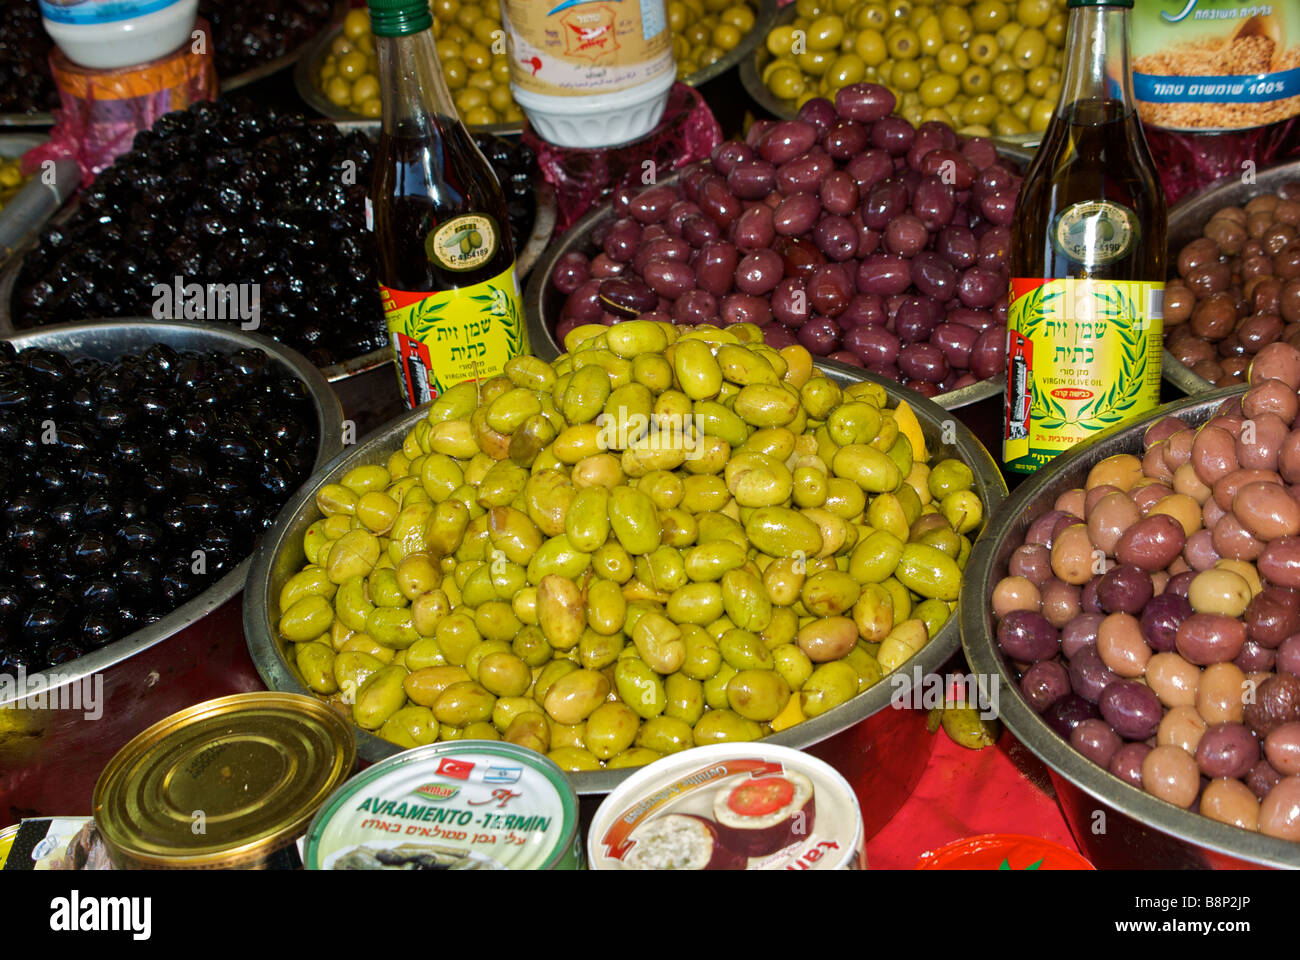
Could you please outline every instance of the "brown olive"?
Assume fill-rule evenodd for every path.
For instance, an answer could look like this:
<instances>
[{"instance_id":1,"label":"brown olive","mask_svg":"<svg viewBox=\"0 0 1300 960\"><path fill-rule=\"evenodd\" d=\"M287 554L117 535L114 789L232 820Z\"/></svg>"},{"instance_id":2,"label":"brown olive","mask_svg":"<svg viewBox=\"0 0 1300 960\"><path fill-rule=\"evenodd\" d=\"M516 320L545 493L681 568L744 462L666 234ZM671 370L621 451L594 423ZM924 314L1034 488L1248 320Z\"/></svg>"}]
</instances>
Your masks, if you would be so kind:
<instances>
[{"instance_id":1,"label":"brown olive","mask_svg":"<svg viewBox=\"0 0 1300 960\"><path fill-rule=\"evenodd\" d=\"M1178 747L1194 757L1199 743L1208 726L1192 706L1181 705L1173 707L1167 711L1161 721L1157 734L1157 745L1170 745Z\"/></svg>"},{"instance_id":2,"label":"brown olive","mask_svg":"<svg viewBox=\"0 0 1300 960\"><path fill-rule=\"evenodd\" d=\"M1189 808L1198 796L1200 781L1195 761L1191 755L1177 746L1162 745L1154 748L1142 761L1142 783L1147 792L1183 808Z\"/></svg>"},{"instance_id":3,"label":"brown olive","mask_svg":"<svg viewBox=\"0 0 1300 960\"><path fill-rule=\"evenodd\" d=\"M1105 496L1093 507L1088 512L1087 525L1089 537L1094 545L1109 556L1114 556L1117 542L1122 534L1141 519L1141 514L1137 506L1128 494L1121 492L1115 492Z\"/></svg>"},{"instance_id":4,"label":"brown olive","mask_svg":"<svg viewBox=\"0 0 1300 960\"><path fill-rule=\"evenodd\" d=\"M1207 237L1202 237L1194 240L1184 246L1178 255L1177 264L1179 274L1185 279L1193 272L1204 265L1218 262L1220 255L1220 249L1214 240Z\"/></svg>"},{"instance_id":5,"label":"brown olive","mask_svg":"<svg viewBox=\"0 0 1300 960\"><path fill-rule=\"evenodd\" d=\"M1208 724L1242 722L1244 715L1243 693L1245 689L1246 675L1232 663L1219 662L1209 666L1202 672L1196 695L1196 709Z\"/></svg>"},{"instance_id":6,"label":"brown olive","mask_svg":"<svg viewBox=\"0 0 1300 960\"><path fill-rule=\"evenodd\" d=\"M1203 231L1206 238L1210 239L1221 253L1230 256L1239 254L1247 238L1247 233L1242 224L1229 217L1216 215L1206 225Z\"/></svg>"},{"instance_id":7,"label":"brown olive","mask_svg":"<svg viewBox=\"0 0 1300 960\"><path fill-rule=\"evenodd\" d=\"M1237 317L1236 305L1232 297L1225 291L1215 291L1196 302L1189 320L1189 327L1196 336L1213 341L1218 341L1231 333L1236 325Z\"/></svg>"},{"instance_id":8,"label":"brown olive","mask_svg":"<svg viewBox=\"0 0 1300 960\"><path fill-rule=\"evenodd\" d=\"M1211 781L1202 792L1199 809L1202 814L1214 820L1251 831L1258 830L1260 803L1248 787L1237 779L1220 778Z\"/></svg>"},{"instance_id":9,"label":"brown olive","mask_svg":"<svg viewBox=\"0 0 1300 960\"><path fill-rule=\"evenodd\" d=\"M1201 670L1174 652L1161 652L1153 655L1147 663L1145 676L1148 685L1166 707L1195 706Z\"/></svg>"},{"instance_id":10,"label":"brown olive","mask_svg":"<svg viewBox=\"0 0 1300 960\"><path fill-rule=\"evenodd\" d=\"M1259 813L1259 829L1261 833L1271 836L1293 841L1300 841L1300 776L1292 776L1281 779L1269 792L1261 803Z\"/></svg>"}]
</instances>

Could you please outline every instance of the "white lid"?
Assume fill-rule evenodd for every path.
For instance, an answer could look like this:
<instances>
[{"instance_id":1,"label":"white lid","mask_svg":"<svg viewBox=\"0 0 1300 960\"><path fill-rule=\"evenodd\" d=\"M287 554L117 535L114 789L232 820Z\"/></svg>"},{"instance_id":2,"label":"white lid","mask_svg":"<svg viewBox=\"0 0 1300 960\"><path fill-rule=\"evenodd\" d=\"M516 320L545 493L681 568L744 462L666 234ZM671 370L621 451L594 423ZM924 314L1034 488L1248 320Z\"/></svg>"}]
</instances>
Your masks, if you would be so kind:
<instances>
[{"instance_id":1,"label":"white lid","mask_svg":"<svg viewBox=\"0 0 1300 960\"><path fill-rule=\"evenodd\" d=\"M863 826L857 798L848 782L828 764L792 748L752 743L703 746L661 759L634 774L603 801L592 822L586 841L590 869L839 869L865 867Z\"/></svg>"}]
</instances>

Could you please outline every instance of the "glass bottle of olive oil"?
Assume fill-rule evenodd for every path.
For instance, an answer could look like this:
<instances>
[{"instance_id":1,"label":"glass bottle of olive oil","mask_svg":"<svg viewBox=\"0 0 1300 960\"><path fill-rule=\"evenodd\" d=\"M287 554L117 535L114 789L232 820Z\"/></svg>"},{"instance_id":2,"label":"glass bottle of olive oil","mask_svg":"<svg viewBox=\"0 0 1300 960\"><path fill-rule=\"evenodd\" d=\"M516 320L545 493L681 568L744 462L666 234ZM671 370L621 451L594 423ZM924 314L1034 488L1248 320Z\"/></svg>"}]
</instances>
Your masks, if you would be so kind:
<instances>
[{"instance_id":1,"label":"glass bottle of olive oil","mask_svg":"<svg viewBox=\"0 0 1300 960\"><path fill-rule=\"evenodd\" d=\"M382 129L371 186L372 222L380 261L379 272L384 311L397 364L399 387L409 408L428 401L457 383L490 378L500 373L508 360L526 350L525 331L505 198L494 172L463 125L444 82L431 31L432 18L427 0L368 0L383 102Z\"/></svg>"},{"instance_id":2,"label":"glass bottle of olive oil","mask_svg":"<svg viewBox=\"0 0 1300 960\"><path fill-rule=\"evenodd\" d=\"M1165 277L1166 204L1135 106L1128 47L1128 14L1134 0L1069 0L1067 43L1060 99L1020 191L1012 239L1004 461L1011 472L1032 473L1055 456L1102 430L1142 414L1158 405L1161 375L1163 282Z\"/></svg>"}]
</instances>

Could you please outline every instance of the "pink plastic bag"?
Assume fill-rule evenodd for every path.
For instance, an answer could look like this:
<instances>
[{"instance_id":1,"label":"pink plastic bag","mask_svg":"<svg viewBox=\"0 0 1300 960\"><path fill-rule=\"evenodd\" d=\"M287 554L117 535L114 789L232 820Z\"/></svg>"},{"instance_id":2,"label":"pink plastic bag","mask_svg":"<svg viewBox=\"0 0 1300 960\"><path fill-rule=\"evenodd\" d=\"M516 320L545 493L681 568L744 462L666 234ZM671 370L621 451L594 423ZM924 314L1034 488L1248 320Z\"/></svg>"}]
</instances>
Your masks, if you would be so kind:
<instances>
[{"instance_id":1,"label":"pink plastic bag","mask_svg":"<svg viewBox=\"0 0 1300 960\"><path fill-rule=\"evenodd\" d=\"M158 118L167 113L185 108L196 101L212 99L219 93L208 23L198 20L192 40L171 55L137 66L112 70L94 70L75 65L55 47L50 54L50 66L63 105L54 112L56 123L47 142L24 155L24 169L30 172L40 167L44 160L72 159L80 167L82 186L88 186L100 172L110 166L119 155L130 150L137 132L149 129Z\"/></svg>"}]
</instances>

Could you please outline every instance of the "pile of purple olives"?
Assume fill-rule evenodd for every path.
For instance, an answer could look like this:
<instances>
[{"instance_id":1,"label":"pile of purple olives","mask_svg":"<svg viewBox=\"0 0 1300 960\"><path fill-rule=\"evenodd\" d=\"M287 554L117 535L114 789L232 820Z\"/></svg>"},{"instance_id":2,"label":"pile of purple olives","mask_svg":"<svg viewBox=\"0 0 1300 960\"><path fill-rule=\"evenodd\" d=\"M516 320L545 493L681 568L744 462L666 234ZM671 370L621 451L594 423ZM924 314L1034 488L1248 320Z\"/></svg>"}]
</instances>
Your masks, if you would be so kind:
<instances>
[{"instance_id":1,"label":"pile of purple olives","mask_svg":"<svg viewBox=\"0 0 1300 960\"><path fill-rule=\"evenodd\" d=\"M555 329L557 341L582 323L612 324L633 317L685 324L751 322L762 327L767 344L777 348L798 342L816 356L866 368L931 396L997 376L1004 370L1010 230L1021 179L986 138L959 138L949 125L929 121L916 128L894 114L894 96L879 84L859 83L804 104L793 121L755 121L743 140L724 141L710 159L684 168L673 183L619 188L613 196L613 217L603 220L592 234L591 254L571 250L558 260L550 281L566 298Z\"/></svg>"},{"instance_id":2,"label":"pile of purple olives","mask_svg":"<svg viewBox=\"0 0 1300 960\"><path fill-rule=\"evenodd\" d=\"M1119 454L1094 464L1083 488L1067 490L1030 527L991 596L998 648L1019 672L1021 692L1030 706L1080 753L1118 777L1168 802L1240 828L1300 842L1300 397L1300 350L1280 340L1257 352L1248 371L1250 390L1225 401L1199 429L1167 416L1145 430L1143 455Z\"/></svg>"}]
</instances>

